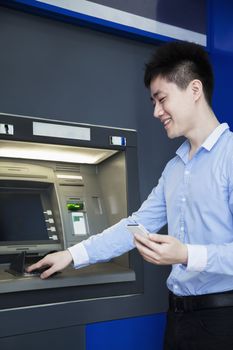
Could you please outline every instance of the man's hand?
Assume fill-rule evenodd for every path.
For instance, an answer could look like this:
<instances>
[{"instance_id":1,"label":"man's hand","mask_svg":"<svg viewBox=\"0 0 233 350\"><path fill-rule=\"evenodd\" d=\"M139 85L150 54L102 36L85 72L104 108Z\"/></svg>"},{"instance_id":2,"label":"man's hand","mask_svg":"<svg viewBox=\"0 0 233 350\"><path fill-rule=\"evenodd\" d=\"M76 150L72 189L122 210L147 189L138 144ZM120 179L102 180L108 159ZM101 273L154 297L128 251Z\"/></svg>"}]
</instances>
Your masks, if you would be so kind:
<instances>
[{"instance_id":1,"label":"man's hand","mask_svg":"<svg viewBox=\"0 0 233 350\"><path fill-rule=\"evenodd\" d=\"M48 269L43 272L40 276L43 280L47 278L56 272L63 270L66 267L72 262L72 257L69 251L68 250L64 250L64 251L54 253L46 255L43 259L39 260L38 262L28 267L27 267L26 271L30 273L31 272L36 269L45 268L43 267L48 267Z\"/></svg>"},{"instance_id":2,"label":"man's hand","mask_svg":"<svg viewBox=\"0 0 233 350\"><path fill-rule=\"evenodd\" d=\"M149 238L142 237L141 235L135 234L135 243L138 250L145 260L151 263L158 265L168 265L180 263L183 264L187 264L188 258L188 251L186 245L182 243L174 237L166 235L156 234L149 234Z\"/></svg>"}]
</instances>

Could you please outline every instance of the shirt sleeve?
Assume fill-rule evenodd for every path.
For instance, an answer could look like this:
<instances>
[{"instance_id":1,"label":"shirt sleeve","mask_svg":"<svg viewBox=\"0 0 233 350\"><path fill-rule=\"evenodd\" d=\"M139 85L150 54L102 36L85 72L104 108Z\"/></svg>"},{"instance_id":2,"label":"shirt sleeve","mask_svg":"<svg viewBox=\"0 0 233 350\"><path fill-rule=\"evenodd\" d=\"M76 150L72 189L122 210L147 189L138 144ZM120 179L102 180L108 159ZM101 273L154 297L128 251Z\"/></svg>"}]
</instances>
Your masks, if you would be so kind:
<instances>
[{"instance_id":1,"label":"shirt sleeve","mask_svg":"<svg viewBox=\"0 0 233 350\"><path fill-rule=\"evenodd\" d=\"M187 270L192 271L204 271L209 273L220 274L224 274L229 276L233 276L233 231L232 233L232 241L221 244L196 245L187 245L188 249L188 259ZM233 160L229 165L229 172L228 176L229 180L228 193L228 198L229 208L233 217Z\"/></svg>"},{"instance_id":2,"label":"shirt sleeve","mask_svg":"<svg viewBox=\"0 0 233 350\"><path fill-rule=\"evenodd\" d=\"M166 206L164 195L164 180L162 175L159 181L158 185L153 189L151 193L139 209L127 218L123 219L116 224L108 228L101 233L94 235L69 249L70 252L73 258L75 268L79 268L94 263L108 261L115 257L119 256L135 247L133 234L127 229L127 224L138 223L142 224L149 232L156 232L167 223Z\"/></svg>"},{"instance_id":3,"label":"shirt sleeve","mask_svg":"<svg viewBox=\"0 0 233 350\"><path fill-rule=\"evenodd\" d=\"M204 271L207 265L207 249L205 246L199 245L193 245L187 244L188 254L188 260L187 267L187 271L194 271L199 272Z\"/></svg>"},{"instance_id":4,"label":"shirt sleeve","mask_svg":"<svg viewBox=\"0 0 233 350\"><path fill-rule=\"evenodd\" d=\"M73 259L73 263L75 268L79 268L84 267L89 265L89 257L85 248L85 247L82 242L81 242L69 248L68 249Z\"/></svg>"}]
</instances>

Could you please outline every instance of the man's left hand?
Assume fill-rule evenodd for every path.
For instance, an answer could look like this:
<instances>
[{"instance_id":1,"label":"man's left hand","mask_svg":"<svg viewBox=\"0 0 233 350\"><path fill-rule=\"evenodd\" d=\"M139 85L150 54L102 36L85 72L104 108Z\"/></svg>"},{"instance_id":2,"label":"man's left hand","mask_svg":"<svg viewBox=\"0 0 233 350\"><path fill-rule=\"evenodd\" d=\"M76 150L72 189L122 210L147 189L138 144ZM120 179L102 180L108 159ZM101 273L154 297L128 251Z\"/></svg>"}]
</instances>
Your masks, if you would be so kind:
<instances>
[{"instance_id":1,"label":"man's left hand","mask_svg":"<svg viewBox=\"0 0 233 350\"><path fill-rule=\"evenodd\" d=\"M140 236L142 235L135 234L135 243L138 250L144 259L149 262L158 265L168 265L181 263L182 264L187 264L188 258L188 251L187 246L174 237L166 235L156 234L149 234L147 238Z\"/></svg>"}]
</instances>

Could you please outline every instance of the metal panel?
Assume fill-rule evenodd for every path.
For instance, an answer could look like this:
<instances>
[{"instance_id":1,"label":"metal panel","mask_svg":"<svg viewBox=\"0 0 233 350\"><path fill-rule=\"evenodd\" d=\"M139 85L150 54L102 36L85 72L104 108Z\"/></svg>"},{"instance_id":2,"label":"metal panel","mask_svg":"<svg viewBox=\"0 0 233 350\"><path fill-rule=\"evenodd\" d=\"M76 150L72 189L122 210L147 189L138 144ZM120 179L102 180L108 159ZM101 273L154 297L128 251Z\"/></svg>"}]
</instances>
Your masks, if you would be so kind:
<instances>
[{"instance_id":1,"label":"metal panel","mask_svg":"<svg viewBox=\"0 0 233 350\"><path fill-rule=\"evenodd\" d=\"M3 350L9 349L11 350L28 349L33 348L33 350L50 349L62 350L67 349L73 349L84 350L86 349L85 342L85 327L81 326L73 326L73 327L50 330L45 331L41 332L26 333L21 335L17 335L10 337L0 337L0 348Z\"/></svg>"}]
</instances>

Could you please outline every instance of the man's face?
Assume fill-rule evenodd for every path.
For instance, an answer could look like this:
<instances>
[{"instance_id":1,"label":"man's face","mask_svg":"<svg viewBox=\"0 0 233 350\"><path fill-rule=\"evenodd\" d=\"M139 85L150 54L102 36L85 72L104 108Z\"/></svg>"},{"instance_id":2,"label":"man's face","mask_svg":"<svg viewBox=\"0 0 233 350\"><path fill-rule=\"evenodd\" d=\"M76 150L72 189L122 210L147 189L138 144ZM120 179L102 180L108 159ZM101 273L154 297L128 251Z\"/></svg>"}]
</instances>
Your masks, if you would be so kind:
<instances>
[{"instance_id":1,"label":"man's face","mask_svg":"<svg viewBox=\"0 0 233 350\"><path fill-rule=\"evenodd\" d=\"M154 106L154 116L160 120L163 124L169 138L173 138L181 136L184 136L188 138L190 134L195 126L195 105L191 85L191 83L186 89L182 90L174 83L168 81L159 76L153 80L150 85L151 97L152 102Z\"/></svg>"}]
</instances>

